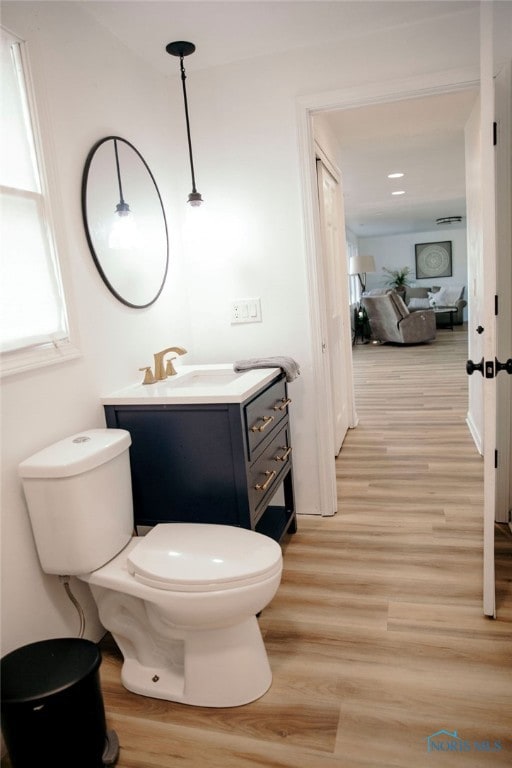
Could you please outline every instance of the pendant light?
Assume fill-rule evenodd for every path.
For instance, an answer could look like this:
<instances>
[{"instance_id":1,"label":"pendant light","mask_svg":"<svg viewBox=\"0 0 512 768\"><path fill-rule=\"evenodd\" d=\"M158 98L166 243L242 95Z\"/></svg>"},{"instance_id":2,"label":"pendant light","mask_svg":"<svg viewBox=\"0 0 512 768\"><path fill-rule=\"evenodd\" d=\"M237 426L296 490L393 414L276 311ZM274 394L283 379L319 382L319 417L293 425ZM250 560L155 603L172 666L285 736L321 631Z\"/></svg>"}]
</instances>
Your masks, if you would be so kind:
<instances>
[{"instance_id":1,"label":"pendant light","mask_svg":"<svg viewBox=\"0 0 512 768\"><path fill-rule=\"evenodd\" d=\"M110 249L120 250L130 248L133 244L134 239L136 235L136 227L133 216L128 203L124 200L118 151L117 139L113 138L116 168L119 194L119 202L116 206L113 223L110 232L108 241Z\"/></svg>"},{"instance_id":2,"label":"pendant light","mask_svg":"<svg viewBox=\"0 0 512 768\"><path fill-rule=\"evenodd\" d=\"M195 50L195 46L193 43L184 41L177 41L169 43L166 47L166 50L169 54L180 58L180 68L184 101L190 164L192 181L192 190L188 197L188 202L194 207L200 206L203 201L201 195L196 188L195 176L193 158L190 129L186 88L185 80L186 76L183 60L185 56L192 54Z\"/></svg>"}]
</instances>

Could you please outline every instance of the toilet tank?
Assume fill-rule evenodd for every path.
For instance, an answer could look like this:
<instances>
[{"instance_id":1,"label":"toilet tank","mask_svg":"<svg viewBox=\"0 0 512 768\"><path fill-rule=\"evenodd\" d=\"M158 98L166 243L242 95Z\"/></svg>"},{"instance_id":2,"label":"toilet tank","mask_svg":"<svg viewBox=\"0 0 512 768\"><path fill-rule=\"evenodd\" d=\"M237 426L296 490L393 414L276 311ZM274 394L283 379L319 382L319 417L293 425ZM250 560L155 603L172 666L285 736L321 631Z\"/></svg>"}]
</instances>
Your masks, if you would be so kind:
<instances>
[{"instance_id":1,"label":"toilet tank","mask_svg":"<svg viewBox=\"0 0 512 768\"><path fill-rule=\"evenodd\" d=\"M125 429L92 429L68 437L44 449L22 462L19 467L37 549L42 568L46 573L64 575L86 574L101 567L124 548L133 534L133 513L129 457L130 435Z\"/></svg>"}]
</instances>

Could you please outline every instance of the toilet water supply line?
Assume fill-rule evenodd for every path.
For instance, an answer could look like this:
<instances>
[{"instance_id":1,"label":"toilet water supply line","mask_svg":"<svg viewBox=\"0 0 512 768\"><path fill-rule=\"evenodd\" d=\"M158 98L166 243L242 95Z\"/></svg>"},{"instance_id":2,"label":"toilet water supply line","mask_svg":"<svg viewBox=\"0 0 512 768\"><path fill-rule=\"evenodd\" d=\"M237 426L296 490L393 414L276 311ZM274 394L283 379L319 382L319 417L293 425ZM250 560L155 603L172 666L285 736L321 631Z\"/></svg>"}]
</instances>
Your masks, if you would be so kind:
<instances>
[{"instance_id":1,"label":"toilet water supply line","mask_svg":"<svg viewBox=\"0 0 512 768\"><path fill-rule=\"evenodd\" d=\"M72 592L69 582L70 582L70 576L64 575L60 575L59 580L63 585L68 596L70 600L75 607L78 613L80 619L80 623L79 638L83 638L85 630L85 616L82 607Z\"/></svg>"}]
</instances>

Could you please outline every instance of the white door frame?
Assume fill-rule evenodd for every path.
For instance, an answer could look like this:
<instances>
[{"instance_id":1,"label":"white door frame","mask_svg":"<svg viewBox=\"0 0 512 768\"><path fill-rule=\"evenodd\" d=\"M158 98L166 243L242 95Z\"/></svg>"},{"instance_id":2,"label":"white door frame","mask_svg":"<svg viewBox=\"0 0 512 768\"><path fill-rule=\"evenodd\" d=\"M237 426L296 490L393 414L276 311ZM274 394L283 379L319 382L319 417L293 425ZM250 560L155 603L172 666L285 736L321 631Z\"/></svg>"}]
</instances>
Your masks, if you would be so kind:
<instances>
[{"instance_id":1,"label":"white door frame","mask_svg":"<svg viewBox=\"0 0 512 768\"><path fill-rule=\"evenodd\" d=\"M329 400L329 388L325 373L322 345L322 331L323 325L321 287L322 283L321 242L321 231L317 200L315 147L312 123L312 113L337 109L346 109L458 91L479 86L480 78L479 67L444 72L412 78L408 78L316 94L298 99L297 110L299 153L303 198L308 286L308 301L311 331L311 350L313 369L312 373L315 402L323 404L315 410L316 453L318 457L320 502L321 515L332 515L336 508L335 462L332 454L330 436L333 416ZM353 426L357 418L353 407Z\"/></svg>"}]
</instances>

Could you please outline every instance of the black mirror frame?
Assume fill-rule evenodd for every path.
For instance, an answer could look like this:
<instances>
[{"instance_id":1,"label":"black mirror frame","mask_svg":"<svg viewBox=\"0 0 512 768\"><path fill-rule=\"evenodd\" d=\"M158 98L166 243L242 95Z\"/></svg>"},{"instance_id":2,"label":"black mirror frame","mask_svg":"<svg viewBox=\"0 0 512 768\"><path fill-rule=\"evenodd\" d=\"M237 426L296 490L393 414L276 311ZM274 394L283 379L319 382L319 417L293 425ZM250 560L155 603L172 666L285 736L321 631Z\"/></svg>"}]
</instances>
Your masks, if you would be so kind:
<instances>
[{"instance_id":1,"label":"black mirror frame","mask_svg":"<svg viewBox=\"0 0 512 768\"><path fill-rule=\"evenodd\" d=\"M127 306L138 309L149 307L158 299L164 287L167 277L169 262L169 236L167 222L164 208L159 190L154 177L149 167L143 157L133 144L120 136L110 135L96 142L88 154L86 160L82 177L81 194L81 203L83 223L87 242L95 265L103 281L111 293L122 303ZM160 287L153 299L145 304L134 304L126 299L112 286L103 269L92 240L88 223L87 210L87 186L90 168L96 152L105 142L114 140L122 142L130 147L140 159L147 171L155 188L160 205L165 229L166 249L165 269Z\"/></svg>"}]
</instances>

